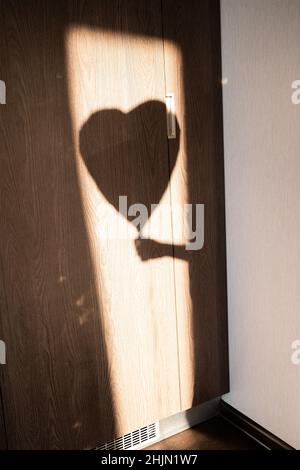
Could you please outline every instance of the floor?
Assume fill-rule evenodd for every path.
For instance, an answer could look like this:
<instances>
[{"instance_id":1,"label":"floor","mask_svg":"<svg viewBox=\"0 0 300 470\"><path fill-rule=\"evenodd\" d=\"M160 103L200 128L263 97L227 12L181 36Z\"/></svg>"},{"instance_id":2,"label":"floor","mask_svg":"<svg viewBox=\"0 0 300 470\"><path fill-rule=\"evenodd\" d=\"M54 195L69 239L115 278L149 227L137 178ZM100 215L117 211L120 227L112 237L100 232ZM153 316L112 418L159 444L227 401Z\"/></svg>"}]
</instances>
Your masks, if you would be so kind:
<instances>
[{"instance_id":1,"label":"floor","mask_svg":"<svg viewBox=\"0 0 300 470\"><path fill-rule=\"evenodd\" d=\"M255 441L226 421L220 417L216 417L212 419L176 435L159 442L147 448L147 450L248 450L261 449L262 447Z\"/></svg>"}]
</instances>

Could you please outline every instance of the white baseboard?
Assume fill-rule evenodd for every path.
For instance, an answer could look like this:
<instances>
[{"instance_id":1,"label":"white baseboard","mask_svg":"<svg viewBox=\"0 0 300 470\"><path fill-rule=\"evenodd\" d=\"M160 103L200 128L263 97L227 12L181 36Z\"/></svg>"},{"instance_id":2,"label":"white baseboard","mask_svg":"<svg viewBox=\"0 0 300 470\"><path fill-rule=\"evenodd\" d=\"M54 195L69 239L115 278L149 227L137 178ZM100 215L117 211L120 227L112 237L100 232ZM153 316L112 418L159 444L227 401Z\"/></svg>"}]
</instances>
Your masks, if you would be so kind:
<instances>
[{"instance_id":1,"label":"white baseboard","mask_svg":"<svg viewBox=\"0 0 300 470\"><path fill-rule=\"evenodd\" d=\"M153 440L151 443L151 445L156 442L159 442L165 439L183 431L190 428L215 416L216 416L220 399L220 397L214 399L204 403L198 406L179 413L171 416L164 419L159 422L159 430L157 439ZM143 449L145 446L140 446L139 449ZM145 445L149 447L149 442Z\"/></svg>"}]
</instances>

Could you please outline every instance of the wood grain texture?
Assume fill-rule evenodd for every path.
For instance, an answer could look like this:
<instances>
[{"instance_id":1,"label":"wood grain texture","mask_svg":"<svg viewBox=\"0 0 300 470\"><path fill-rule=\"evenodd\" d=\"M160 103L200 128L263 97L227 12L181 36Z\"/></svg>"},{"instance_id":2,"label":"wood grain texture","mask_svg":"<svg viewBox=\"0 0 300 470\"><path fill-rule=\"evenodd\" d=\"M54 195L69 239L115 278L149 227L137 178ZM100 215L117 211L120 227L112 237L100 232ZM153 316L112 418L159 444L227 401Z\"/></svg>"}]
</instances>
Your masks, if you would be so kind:
<instances>
[{"instance_id":1,"label":"wood grain texture","mask_svg":"<svg viewBox=\"0 0 300 470\"><path fill-rule=\"evenodd\" d=\"M174 249L175 263L176 301L177 308L182 406L184 410L228 391L228 364L225 232L222 112L220 30L219 2L214 0L196 1L183 2L179 0L163 0L163 17L165 46L166 86L167 92L176 90L176 112L181 134L180 148L177 165L171 183L172 203L205 204L205 220L204 247L199 251L186 251L184 256L182 247L185 240L183 235L180 243ZM177 150L174 146L174 141L169 141L171 162Z\"/></svg>"},{"instance_id":2,"label":"wood grain texture","mask_svg":"<svg viewBox=\"0 0 300 470\"><path fill-rule=\"evenodd\" d=\"M7 434L5 426L5 420L3 403L2 392L0 388L0 450L7 450ZM2 374L2 370L0 370L0 375ZM0 384L2 382L1 380Z\"/></svg>"},{"instance_id":3,"label":"wood grain texture","mask_svg":"<svg viewBox=\"0 0 300 470\"><path fill-rule=\"evenodd\" d=\"M1 292L1 336L7 344L7 365L3 368L2 387L7 428L9 448L35 449L54 448L88 448L114 434L113 404L105 343L100 320L101 306L97 296L89 243L86 231L75 162L68 104L67 81L64 58L63 33L66 20L64 8L49 2L1 2L1 74L8 86L7 106L1 108L0 144L1 150L1 254L3 278L3 288ZM85 323L81 322L82 314L88 317Z\"/></svg>"},{"instance_id":4,"label":"wood grain texture","mask_svg":"<svg viewBox=\"0 0 300 470\"><path fill-rule=\"evenodd\" d=\"M67 32L74 27L79 57L77 64L82 60L80 84L84 87L78 97L79 105L87 98L85 111L91 112L93 102L105 107L111 96L116 98L114 106L126 105L130 109L145 101L150 101L150 107L132 113L123 126L126 132L135 125L133 139L141 153L132 169L135 178L150 191L146 198L150 201L151 188L168 179L167 158L162 165L160 158L166 154L165 119L159 106L151 102L164 97L162 42L143 45L143 38L127 38L126 29L161 38L160 2L126 2L68 1L61 4L46 1L10 2L1 1L1 78L8 84L8 104L1 108L0 122L1 184L1 257L3 277L1 288L1 337L6 341L8 362L1 377L9 448L29 449L93 447L115 436L177 411L180 406L176 338L172 261L145 264L137 255L133 240L100 245L94 230L94 223L99 223L97 177L88 174L78 154L79 131L76 110L70 113L69 97L72 103L71 69L67 69ZM107 54L105 36L100 36L97 58L92 50L84 51L88 36L78 25L91 23L95 29L98 21L112 24L112 30L125 30L115 42L114 55ZM127 170L111 163L107 168L107 179L113 184L113 173L119 183ZM115 146L110 155L128 154L126 141L124 146ZM112 113L106 123L117 124ZM147 158L151 159L152 173L148 175L148 163ZM160 296L162 287L169 295ZM80 119L86 115L79 109ZM92 81L96 88L87 87ZM122 43L121 51L115 48Z\"/></svg>"},{"instance_id":5,"label":"wood grain texture","mask_svg":"<svg viewBox=\"0 0 300 470\"><path fill-rule=\"evenodd\" d=\"M128 205L142 203L150 213L151 204L170 203L168 154L166 133L165 92L160 1L87 3L87 7L94 5L93 16L88 8L73 20L67 36L66 48L73 127L76 140L77 162L86 222L93 254L95 277L103 299L103 327L108 344L115 409L115 422L118 436L179 411L180 406L173 262L172 258L163 259L154 257L150 249L145 260L140 257L135 244L138 233L131 221L132 217L123 217L119 212L119 196L126 195ZM172 231L170 209L166 215L158 208L148 219L142 229L145 236L152 236L159 240L172 242ZM86 27L91 16L102 21L105 14L112 31ZM128 34L132 29L136 34Z\"/></svg>"},{"instance_id":6,"label":"wood grain texture","mask_svg":"<svg viewBox=\"0 0 300 470\"><path fill-rule=\"evenodd\" d=\"M9 448L30 449L91 447L180 410L180 385L184 391L183 409L227 390L227 359L224 227L220 89L215 80L220 67L217 2L191 2L191 10L164 0L164 13L168 8L174 19L164 20L164 35L180 47L182 60L177 79L184 92L178 110L178 129L184 134L186 161L176 160L178 149L173 141L168 166L162 103L165 93L160 1L66 1L61 4L44 0L22 2L0 1L2 25L0 33L0 76L8 85L8 104L0 109L0 144L1 166L0 180L1 254L0 338L6 340L8 362L1 380ZM176 281L181 375L179 379L176 337L175 300L171 216L163 217L158 208L143 229L149 238L172 250L164 255L157 243L146 245L145 257L136 250L134 239L137 234L129 221L118 217L115 197L128 189L129 202L143 202L149 208L150 203L170 202L169 171L174 178L172 194L184 194L188 202L206 203L206 250L192 254L185 269L176 261ZM110 216L113 223L129 230L130 237L123 240L103 240L99 234ZM176 189L177 168L187 184L185 190ZM191 54L191 43L200 45L197 57ZM182 292L180 281L189 282ZM182 256L182 247L177 247L175 253Z\"/></svg>"}]
</instances>

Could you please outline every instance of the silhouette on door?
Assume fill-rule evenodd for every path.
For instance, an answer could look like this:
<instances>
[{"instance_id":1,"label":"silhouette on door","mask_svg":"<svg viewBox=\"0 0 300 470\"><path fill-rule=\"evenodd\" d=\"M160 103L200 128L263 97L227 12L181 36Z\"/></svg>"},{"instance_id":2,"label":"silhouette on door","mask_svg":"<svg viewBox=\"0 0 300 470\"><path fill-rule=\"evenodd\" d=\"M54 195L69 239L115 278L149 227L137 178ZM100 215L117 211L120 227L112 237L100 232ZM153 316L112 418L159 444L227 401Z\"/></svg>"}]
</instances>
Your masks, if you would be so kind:
<instances>
[{"instance_id":1,"label":"silhouette on door","mask_svg":"<svg viewBox=\"0 0 300 470\"><path fill-rule=\"evenodd\" d=\"M82 127L80 133L80 151L87 168L101 192L112 206L119 211L119 196L127 196L127 205L142 204L147 208L149 216L151 215L151 205L159 203L168 186L171 174L176 162L180 138L180 131L176 119L177 139L173 142L176 147L175 157L171 161L168 152L166 121L166 108L164 103L152 100L140 105L127 113L114 109L101 110L92 114ZM139 231L137 235L136 248L142 260L164 256L173 256L173 245L164 244L151 240L139 240ZM128 222L135 218L127 215ZM140 231L144 228L140 225Z\"/></svg>"}]
</instances>

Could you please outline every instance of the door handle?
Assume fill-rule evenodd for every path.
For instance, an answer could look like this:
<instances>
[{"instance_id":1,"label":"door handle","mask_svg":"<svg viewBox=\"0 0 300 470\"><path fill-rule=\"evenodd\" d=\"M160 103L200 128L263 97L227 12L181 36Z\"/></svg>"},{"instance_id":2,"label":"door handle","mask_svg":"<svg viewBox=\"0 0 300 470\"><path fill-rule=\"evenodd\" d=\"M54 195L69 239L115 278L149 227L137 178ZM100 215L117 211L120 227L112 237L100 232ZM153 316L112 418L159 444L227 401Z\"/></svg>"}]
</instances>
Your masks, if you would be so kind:
<instances>
[{"instance_id":1,"label":"door handle","mask_svg":"<svg viewBox=\"0 0 300 470\"><path fill-rule=\"evenodd\" d=\"M167 133L168 139L176 139L176 123L175 102L175 94L172 92L166 94L166 102L167 122Z\"/></svg>"}]
</instances>

